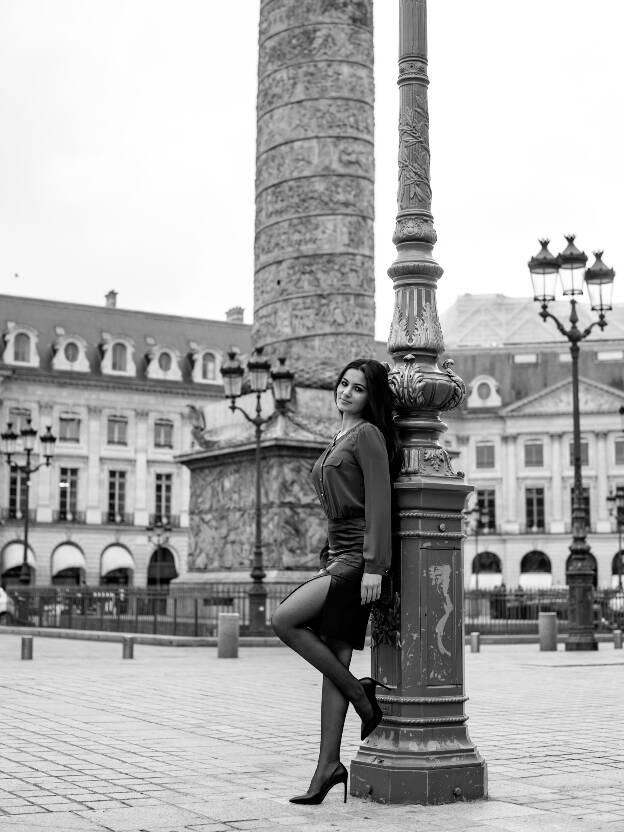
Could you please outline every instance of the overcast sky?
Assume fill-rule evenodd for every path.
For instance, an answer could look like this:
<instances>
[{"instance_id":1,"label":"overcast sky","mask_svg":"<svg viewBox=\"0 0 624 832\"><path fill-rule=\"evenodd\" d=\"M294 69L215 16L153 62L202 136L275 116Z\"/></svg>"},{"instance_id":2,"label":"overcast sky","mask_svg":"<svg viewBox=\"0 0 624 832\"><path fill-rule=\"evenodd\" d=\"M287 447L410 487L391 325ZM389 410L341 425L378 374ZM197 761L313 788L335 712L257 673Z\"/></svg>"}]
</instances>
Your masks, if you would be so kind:
<instances>
[{"instance_id":1,"label":"overcast sky","mask_svg":"<svg viewBox=\"0 0 624 832\"><path fill-rule=\"evenodd\" d=\"M109 288L119 290L119 306L221 319L230 306L243 305L247 322L252 318L255 124L258 0L0 0L0 292L100 304ZM624 3L613 0L523 0L430 0L428 7L433 211L439 239L434 255L445 271L439 285L439 306L444 310L462 292L529 295L528 258L538 250L537 237L552 236L554 254L563 247L563 233L576 232L578 245L587 252L604 247L606 263L617 270L615 299L624 302L623 155ZM391 241L396 210L398 0L375 0L377 338L386 339L394 294L386 271L396 254Z\"/></svg>"}]
</instances>

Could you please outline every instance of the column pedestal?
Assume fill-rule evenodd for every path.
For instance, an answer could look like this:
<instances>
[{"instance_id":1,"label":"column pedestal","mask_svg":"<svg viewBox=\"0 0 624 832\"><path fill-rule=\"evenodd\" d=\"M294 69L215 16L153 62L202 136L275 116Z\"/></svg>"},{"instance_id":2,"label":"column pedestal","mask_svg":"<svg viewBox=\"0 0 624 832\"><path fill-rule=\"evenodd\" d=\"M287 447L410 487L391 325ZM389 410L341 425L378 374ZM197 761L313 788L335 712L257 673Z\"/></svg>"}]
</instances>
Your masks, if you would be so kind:
<instances>
[{"instance_id":1,"label":"column pedestal","mask_svg":"<svg viewBox=\"0 0 624 832\"><path fill-rule=\"evenodd\" d=\"M380 725L361 746L351 765L351 794L383 803L438 804L487 796L487 765L470 739L466 726L464 680L463 587L461 512L470 488L459 481L421 478L415 482L394 485L400 525L394 553L392 603L373 612L373 647L372 676L391 687L391 692L380 690L377 698L385 715Z\"/></svg>"}]
</instances>

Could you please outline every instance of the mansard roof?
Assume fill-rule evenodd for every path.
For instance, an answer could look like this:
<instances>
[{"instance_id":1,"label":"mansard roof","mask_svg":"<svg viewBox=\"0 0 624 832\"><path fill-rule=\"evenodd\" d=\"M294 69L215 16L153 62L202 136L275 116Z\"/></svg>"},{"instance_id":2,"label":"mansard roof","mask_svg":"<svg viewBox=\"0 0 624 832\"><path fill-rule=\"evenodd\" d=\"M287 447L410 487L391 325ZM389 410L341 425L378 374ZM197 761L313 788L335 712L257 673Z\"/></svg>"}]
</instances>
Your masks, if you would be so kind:
<instances>
[{"instance_id":1,"label":"mansard roof","mask_svg":"<svg viewBox=\"0 0 624 832\"><path fill-rule=\"evenodd\" d=\"M562 338L552 321L543 321L539 316L539 306L529 297L508 297L502 294L465 294L458 297L454 303L440 316L447 350L459 348L495 348L527 345L562 344ZM607 315L608 324L604 331L595 328L588 340L598 343L624 339L624 304L617 304ZM581 297L577 306L580 327L584 328L597 318L585 299ZM548 308L567 326L570 310L569 301L556 301Z\"/></svg>"},{"instance_id":2,"label":"mansard roof","mask_svg":"<svg viewBox=\"0 0 624 832\"><path fill-rule=\"evenodd\" d=\"M51 370L52 346L58 337L57 328L62 327L66 334L81 336L88 344L87 353L92 370L99 368L98 346L102 341L105 332L134 341L137 377L144 378L146 362L144 357L152 345L161 345L176 349L184 357L192 351L192 343L201 347L212 348L223 353L233 344L244 353L249 353L251 325L224 321L172 315L104 306L98 306L0 294L0 334L6 331L8 321L25 324L37 331L39 336L38 346L42 370ZM191 381L191 366L186 358L181 361L184 381Z\"/></svg>"}]
</instances>

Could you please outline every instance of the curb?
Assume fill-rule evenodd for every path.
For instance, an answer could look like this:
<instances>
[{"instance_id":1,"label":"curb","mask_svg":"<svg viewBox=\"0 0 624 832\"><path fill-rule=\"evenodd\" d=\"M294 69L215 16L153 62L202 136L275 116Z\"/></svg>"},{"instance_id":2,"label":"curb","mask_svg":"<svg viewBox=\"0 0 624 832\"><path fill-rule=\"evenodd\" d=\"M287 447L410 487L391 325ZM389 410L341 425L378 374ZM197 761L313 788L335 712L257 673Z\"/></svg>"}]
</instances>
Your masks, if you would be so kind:
<instances>
[{"instance_id":1,"label":"curb","mask_svg":"<svg viewBox=\"0 0 624 832\"><path fill-rule=\"evenodd\" d=\"M207 637L175 636L119 632L80 630L16 626L0 626L0 634L29 635L50 638L58 638L121 643L125 638L132 638L134 643L161 646L192 647L218 647L218 640L217 636ZM539 644L539 634L481 634L480 641L481 645L514 644ZM258 637L240 636L239 647L283 647L283 643L275 636ZM596 638L599 643L609 643L613 641L613 633L597 633ZM566 635L558 635L557 644L565 644ZM465 644L470 646L470 633L465 638ZM366 638L366 646L370 647L370 637Z\"/></svg>"}]
</instances>

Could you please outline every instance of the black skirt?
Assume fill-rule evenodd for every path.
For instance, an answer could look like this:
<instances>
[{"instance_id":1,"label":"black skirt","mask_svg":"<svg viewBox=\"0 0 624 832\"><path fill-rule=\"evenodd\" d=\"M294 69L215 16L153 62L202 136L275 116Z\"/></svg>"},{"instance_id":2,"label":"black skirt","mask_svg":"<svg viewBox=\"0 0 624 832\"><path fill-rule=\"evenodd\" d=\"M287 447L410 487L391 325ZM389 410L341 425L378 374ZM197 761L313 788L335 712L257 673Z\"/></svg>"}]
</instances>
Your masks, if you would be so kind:
<instances>
[{"instance_id":1,"label":"black skirt","mask_svg":"<svg viewBox=\"0 0 624 832\"><path fill-rule=\"evenodd\" d=\"M332 578L322 610L307 626L319 635L338 639L358 650L364 649L367 626L372 604L361 604L361 583L365 564L363 556L364 524L363 517L328 521L329 555L319 574L309 580L315 580L328 574Z\"/></svg>"}]
</instances>

